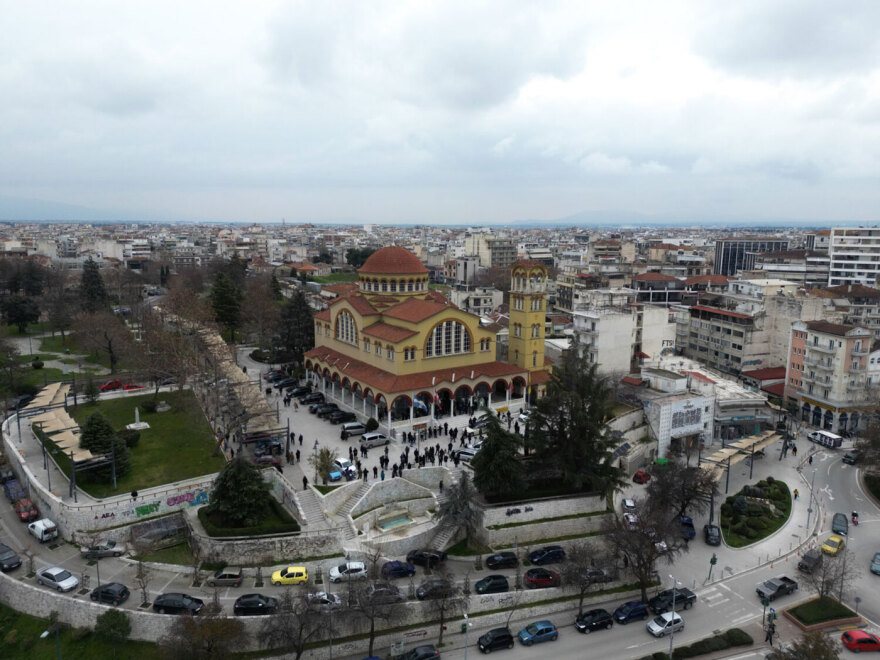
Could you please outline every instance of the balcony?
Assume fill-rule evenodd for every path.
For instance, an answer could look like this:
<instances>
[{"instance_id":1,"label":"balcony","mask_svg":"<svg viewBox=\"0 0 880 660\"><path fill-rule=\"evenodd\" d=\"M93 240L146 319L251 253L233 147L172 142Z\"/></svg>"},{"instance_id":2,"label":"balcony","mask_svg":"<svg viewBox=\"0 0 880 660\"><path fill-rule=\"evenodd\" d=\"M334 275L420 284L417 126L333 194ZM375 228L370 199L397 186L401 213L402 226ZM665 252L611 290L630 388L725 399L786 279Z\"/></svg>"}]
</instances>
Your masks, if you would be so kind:
<instances>
[{"instance_id":1,"label":"balcony","mask_svg":"<svg viewBox=\"0 0 880 660\"><path fill-rule=\"evenodd\" d=\"M864 373L867 369L863 366L850 366L850 368L846 371L851 374L855 374Z\"/></svg>"},{"instance_id":2,"label":"balcony","mask_svg":"<svg viewBox=\"0 0 880 660\"><path fill-rule=\"evenodd\" d=\"M868 355L870 351L866 347L862 347L862 348L852 350L852 355L855 356L866 356Z\"/></svg>"},{"instance_id":3,"label":"balcony","mask_svg":"<svg viewBox=\"0 0 880 660\"><path fill-rule=\"evenodd\" d=\"M811 344L807 345L807 349L811 351L816 351L827 354L832 354L836 352L836 347L830 346L826 344Z\"/></svg>"},{"instance_id":4,"label":"balcony","mask_svg":"<svg viewBox=\"0 0 880 660\"><path fill-rule=\"evenodd\" d=\"M847 391L863 391L867 388L865 382L857 381L853 383L847 383L846 387Z\"/></svg>"}]
</instances>

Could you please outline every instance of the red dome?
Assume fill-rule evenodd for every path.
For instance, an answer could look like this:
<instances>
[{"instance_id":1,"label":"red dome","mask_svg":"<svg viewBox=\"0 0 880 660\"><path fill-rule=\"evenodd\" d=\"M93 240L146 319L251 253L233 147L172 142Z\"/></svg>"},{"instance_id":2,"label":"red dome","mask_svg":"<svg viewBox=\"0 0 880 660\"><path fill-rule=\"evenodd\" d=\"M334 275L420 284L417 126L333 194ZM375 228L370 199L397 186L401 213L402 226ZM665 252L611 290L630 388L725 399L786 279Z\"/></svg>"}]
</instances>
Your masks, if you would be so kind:
<instances>
[{"instance_id":1,"label":"red dome","mask_svg":"<svg viewBox=\"0 0 880 660\"><path fill-rule=\"evenodd\" d=\"M370 256L358 271L359 274L382 275L426 274L428 270L412 252L402 247L391 246L379 249Z\"/></svg>"}]
</instances>

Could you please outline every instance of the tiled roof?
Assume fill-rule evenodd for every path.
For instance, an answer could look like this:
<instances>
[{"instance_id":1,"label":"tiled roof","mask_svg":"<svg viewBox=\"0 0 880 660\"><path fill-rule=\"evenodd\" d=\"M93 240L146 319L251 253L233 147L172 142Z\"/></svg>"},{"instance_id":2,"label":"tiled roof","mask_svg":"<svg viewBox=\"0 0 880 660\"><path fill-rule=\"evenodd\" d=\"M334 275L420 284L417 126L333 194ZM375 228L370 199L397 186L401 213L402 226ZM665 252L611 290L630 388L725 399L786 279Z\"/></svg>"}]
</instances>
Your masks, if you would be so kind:
<instances>
[{"instance_id":1,"label":"tiled roof","mask_svg":"<svg viewBox=\"0 0 880 660\"><path fill-rule=\"evenodd\" d=\"M780 381L779 383L775 383L762 388L766 392L780 397L784 395L785 383Z\"/></svg>"},{"instance_id":2,"label":"tiled roof","mask_svg":"<svg viewBox=\"0 0 880 660\"><path fill-rule=\"evenodd\" d=\"M415 274L424 274L429 271L414 254L405 248L396 246L389 246L378 250L368 257L363 266L358 270L358 274L385 274L392 275Z\"/></svg>"},{"instance_id":3,"label":"tiled roof","mask_svg":"<svg viewBox=\"0 0 880 660\"><path fill-rule=\"evenodd\" d=\"M714 307L701 305L695 305L690 308L693 310L704 311L732 317L733 318L749 319L753 317L748 315L734 312Z\"/></svg>"},{"instance_id":4,"label":"tiled roof","mask_svg":"<svg viewBox=\"0 0 880 660\"><path fill-rule=\"evenodd\" d=\"M378 322L364 328L362 333L382 340L396 343L419 333L415 331L397 326L395 326L382 322Z\"/></svg>"},{"instance_id":5,"label":"tiled roof","mask_svg":"<svg viewBox=\"0 0 880 660\"><path fill-rule=\"evenodd\" d=\"M533 371L528 382L532 385L539 385L548 382L550 379L550 374L547 370Z\"/></svg>"},{"instance_id":6,"label":"tiled roof","mask_svg":"<svg viewBox=\"0 0 880 660\"><path fill-rule=\"evenodd\" d=\"M626 376L621 378L621 382L627 384L635 386L642 386L644 381L640 378L630 376Z\"/></svg>"},{"instance_id":7,"label":"tiled roof","mask_svg":"<svg viewBox=\"0 0 880 660\"><path fill-rule=\"evenodd\" d=\"M450 305L445 305L437 302L413 299L408 299L397 305L384 311L383 315L390 318L394 318L415 323L420 322L430 317L448 310L457 308Z\"/></svg>"},{"instance_id":8,"label":"tiled roof","mask_svg":"<svg viewBox=\"0 0 880 660\"><path fill-rule=\"evenodd\" d=\"M341 303L342 301L346 301L362 316L368 316L377 314L378 312L365 297L358 293L354 293L349 295L339 297L331 302L331 307Z\"/></svg>"},{"instance_id":9,"label":"tiled roof","mask_svg":"<svg viewBox=\"0 0 880 660\"><path fill-rule=\"evenodd\" d=\"M539 261L535 260L527 259L519 259L512 265L511 269L512 268L519 266L526 268L545 267L543 263Z\"/></svg>"},{"instance_id":10,"label":"tiled roof","mask_svg":"<svg viewBox=\"0 0 880 660\"><path fill-rule=\"evenodd\" d=\"M646 272L632 277L632 281L658 281L673 282L678 280L672 276L654 272Z\"/></svg>"},{"instance_id":11,"label":"tiled roof","mask_svg":"<svg viewBox=\"0 0 880 660\"><path fill-rule=\"evenodd\" d=\"M844 336L849 332L855 329L858 326L843 324L839 324L826 321L807 321L806 324L809 330L839 336Z\"/></svg>"},{"instance_id":12,"label":"tiled roof","mask_svg":"<svg viewBox=\"0 0 880 660\"><path fill-rule=\"evenodd\" d=\"M724 275L715 275L711 274L709 275L697 276L686 279L684 284L691 285L699 284L716 285L725 285L731 278Z\"/></svg>"},{"instance_id":13,"label":"tiled roof","mask_svg":"<svg viewBox=\"0 0 880 660\"><path fill-rule=\"evenodd\" d=\"M825 288L824 291L831 292L835 297L848 298L880 298L880 289L873 288L862 284L853 284L851 285L842 285Z\"/></svg>"},{"instance_id":14,"label":"tiled roof","mask_svg":"<svg viewBox=\"0 0 880 660\"><path fill-rule=\"evenodd\" d=\"M752 378L758 380L769 380L784 379L786 375L786 366L780 366L740 372L742 376Z\"/></svg>"},{"instance_id":15,"label":"tiled roof","mask_svg":"<svg viewBox=\"0 0 880 660\"><path fill-rule=\"evenodd\" d=\"M514 365L494 361L457 368L434 370L400 376L355 359L327 347L314 347L305 353L305 357L317 361L323 366L330 368L337 368L341 373L371 389L388 394L403 393L411 395L413 391L421 389L432 390L444 388L454 389L465 379L476 381L483 379L509 378L517 376L527 379L527 372ZM530 383L536 384L535 375L546 372L533 372Z\"/></svg>"},{"instance_id":16,"label":"tiled roof","mask_svg":"<svg viewBox=\"0 0 880 660\"><path fill-rule=\"evenodd\" d=\"M331 319L329 308L321 311L314 314L313 318L317 320L327 321L328 323Z\"/></svg>"}]
</instances>

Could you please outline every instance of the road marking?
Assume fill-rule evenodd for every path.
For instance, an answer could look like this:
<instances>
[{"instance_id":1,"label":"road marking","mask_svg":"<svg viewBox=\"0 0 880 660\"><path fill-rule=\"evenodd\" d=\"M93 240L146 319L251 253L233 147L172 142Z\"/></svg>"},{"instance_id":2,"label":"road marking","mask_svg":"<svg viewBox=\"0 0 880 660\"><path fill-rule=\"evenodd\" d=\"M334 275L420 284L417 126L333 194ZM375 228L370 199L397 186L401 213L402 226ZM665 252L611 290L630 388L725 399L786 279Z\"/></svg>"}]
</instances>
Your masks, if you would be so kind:
<instances>
[{"instance_id":1,"label":"road marking","mask_svg":"<svg viewBox=\"0 0 880 660\"><path fill-rule=\"evenodd\" d=\"M755 613L750 614L746 615L733 619L730 623L735 627L750 620L755 619L759 616Z\"/></svg>"}]
</instances>

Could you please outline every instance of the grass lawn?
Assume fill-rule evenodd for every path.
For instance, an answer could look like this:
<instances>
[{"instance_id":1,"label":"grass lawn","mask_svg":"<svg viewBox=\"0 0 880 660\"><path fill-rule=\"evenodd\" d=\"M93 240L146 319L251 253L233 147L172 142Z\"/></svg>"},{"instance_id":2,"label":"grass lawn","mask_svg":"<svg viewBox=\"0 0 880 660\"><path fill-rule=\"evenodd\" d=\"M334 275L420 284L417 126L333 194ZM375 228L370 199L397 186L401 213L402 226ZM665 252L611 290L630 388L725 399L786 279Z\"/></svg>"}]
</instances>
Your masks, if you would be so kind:
<instances>
[{"instance_id":1,"label":"grass lawn","mask_svg":"<svg viewBox=\"0 0 880 660\"><path fill-rule=\"evenodd\" d=\"M880 475L865 474L864 479L865 484L868 489L875 498L880 499Z\"/></svg>"},{"instance_id":2,"label":"grass lawn","mask_svg":"<svg viewBox=\"0 0 880 660\"><path fill-rule=\"evenodd\" d=\"M327 276L314 276L309 279L319 283L324 283L331 284L335 283L354 282L358 281L358 274L355 272L341 272L337 273L333 273Z\"/></svg>"},{"instance_id":3,"label":"grass lawn","mask_svg":"<svg viewBox=\"0 0 880 660\"><path fill-rule=\"evenodd\" d=\"M473 556L492 553L491 548L479 545L475 540L473 544L477 545L476 549L467 543L466 539L463 539L445 550L449 555L462 556Z\"/></svg>"},{"instance_id":4,"label":"grass lawn","mask_svg":"<svg viewBox=\"0 0 880 660\"><path fill-rule=\"evenodd\" d=\"M173 546L152 551L146 554L143 558L144 561L149 562L172 564L187 566L192 566L193 562L193 555L188 543L183 543Z\"/></svg>"},{"instance_id":5,"label":"grass lawn","mask_svg":"<svg viewBox=\"0 0 880 660\"><path fill-rule=\"evenodd\" d=\"M856 616L854 612L838 601L827 596L825 597L816 599L790 609L789 612L802 623L805 625L811 625L833 621L839 619L851 618Z\"/></svg>"},{"instance_id":6,"label":"grass lawn","mask_svg":"<svg viewBox=\"0 0 880 660\"><path fill-rule=\"evenodd\" d=\"M22 614L0 603L0 639L2 639L2 657L6 660L52 660L57 657L56 635L52 634L41 640L40 635L51 626L48 620ZM160 656L157 645L146 642L129 641L119 645L113 645L93 633L62 627L59 638L63 659L92 660L98 658L124 658L128 660L151 660Z\"/></svg>"},{"instance_id":7,"label":"grass lawn","mask_svg":"<svg viewBox=\"0 0 880 660\"><path fill-rule=\"evenodd\" d=\"M75 335L67 332L62 340L61 334L39 338L40 349L44 351L50 351L56 353L64 353L68 349L75 353L83 353L87 352L77 343Z\"/></svg>"},{"instance_id":8,"label":"grass lawn","mask_svg":"<svg viewBox=\"0 0 880 660\"><path fill-rule=\"evenodd\" d=\"M118 489L114 491L111 484L89 482L87 473L78 476L77 482L87 492L96 497L106 497L218 472L225 463L223 456L212 456L214 444L213 435L209 426L190 391L161 393L160 398L172 405L172 410L164 413L145 413L140 402L152 398L153 394L99 401L96 405L86 404L71 408L71 414L81 427L91 413L99 410L118 431L134 421L134 407L140 406L141 420L150 424L151 428L141 432L140 441L131 453L132 471L118 481ZM59 464L65 472L69 472L69 461L58 460ZM178 406L178 397L182 397L182 404Z\"/></svg>"}]
</instances>

